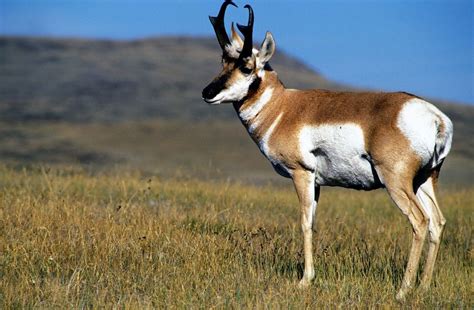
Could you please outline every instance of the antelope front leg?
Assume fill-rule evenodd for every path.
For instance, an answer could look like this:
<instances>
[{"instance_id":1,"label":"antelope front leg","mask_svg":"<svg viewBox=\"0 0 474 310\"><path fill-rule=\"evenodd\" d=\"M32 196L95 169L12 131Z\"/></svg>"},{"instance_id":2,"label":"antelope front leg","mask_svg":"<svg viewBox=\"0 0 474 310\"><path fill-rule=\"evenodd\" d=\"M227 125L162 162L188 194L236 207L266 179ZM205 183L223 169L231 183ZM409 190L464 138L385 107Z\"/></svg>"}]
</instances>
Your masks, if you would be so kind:
<instances>
[{"instance_id":1,"label":"antelope front leg","mask_svg":"<svg viewBox=\"0 0 474 310\"><path fill-rule=\"evenodd\" d=\"M301 222L304 239L304 273L299 285L301 287L307 287L315 276L313 263L312 242L312 232L313 220L315 213L318 197L319 199L319 187L315 190L314 175L312 172L302 170L304 171L295 171L293 175L293 180L300 204L301 212Z\"/></svg>"}]
</instances>

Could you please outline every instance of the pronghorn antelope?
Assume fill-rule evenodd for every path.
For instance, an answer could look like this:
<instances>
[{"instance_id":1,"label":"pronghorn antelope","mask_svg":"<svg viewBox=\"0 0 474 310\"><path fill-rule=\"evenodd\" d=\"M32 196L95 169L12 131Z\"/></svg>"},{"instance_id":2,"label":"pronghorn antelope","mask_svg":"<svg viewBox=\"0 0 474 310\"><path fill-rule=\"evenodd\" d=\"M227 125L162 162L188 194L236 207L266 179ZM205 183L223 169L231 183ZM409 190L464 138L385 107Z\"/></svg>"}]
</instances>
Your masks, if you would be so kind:
<instances>
[{"instance_id":1,"label":"pronghorn antelope","mask_svg":"<svg viewBox=\"0 0 474 310\"><path fill-rule=\"evenodd\" d=\"M413 229L413 239L406 269L397 298L402 301L414 284L425 236L429 230L429 248L421 280L421 288L429 287L445 221L436 199L434 190L442 164L450 149L453 132L453 125L449 118L433 105L416 96L406 93L334 92L323 90L298 90L285 88L268 63L275 51L275 44L272 34L268 31L259 51L253 47L252 37L254 18L253 9L248 4L249 17L247 25L236 24L243 35L243 39L237 34L232 23L232 37L230 41L224 26L224 15L228 5L236 5L230 0L226 0L221 6L218 16L210 18L222 51L222 71L202 92L203 99L210 104L232 103L241 121L260 150L279 174L292 179L299 199L301 210L301 224L304 237L304 273L300 283L301 288L307 286L315 276L312 253L312 226L321 186L336 186L356 189L371 190L384 187L396 205L408 219Z\"/></svg>"}]
</instances>

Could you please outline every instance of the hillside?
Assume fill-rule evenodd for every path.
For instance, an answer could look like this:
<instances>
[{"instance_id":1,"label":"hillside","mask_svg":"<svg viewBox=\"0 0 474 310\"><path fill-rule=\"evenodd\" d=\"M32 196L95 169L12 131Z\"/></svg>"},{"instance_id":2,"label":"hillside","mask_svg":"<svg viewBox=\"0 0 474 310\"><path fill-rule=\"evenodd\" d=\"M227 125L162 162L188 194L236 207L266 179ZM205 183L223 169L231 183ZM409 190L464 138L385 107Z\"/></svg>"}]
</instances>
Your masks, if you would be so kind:
<instances>
[{"instance_id":1,"label":"hillside","mask_svg":"<svg viewBox=\"0 0 474 310\"><path fill-rule=\"evenodd\" d=\"M107 41L2 37L0 41L0 120L39 120L96 121L112 121L137 120L147 118L168 118L197 119L229 117L234 114L228 109L218 109L210 110L201 100L201 89L218 73L220 52L214 39L194 38L164 38L130 41ZM277 53L271 63L281 74L282 79L292 87L307 87L338 88L336 84L330 82L306 67L300 62L281 53Z\"/></svg>"},{"instance_id":2,"label":"hillside","mask_svg":"<svg viewBox=\"0 0 474 310\"><path fill-rule=\"evenodd\" d=\"M255 147L236 118L234 110L228 106L210 107L200 99L201 90L219 70L219 49L214 39L192 38L160 38L132 41L118 41L0 37L0 161L23 164L34 163L91 165L93 167L128 166L149 172L169 175L180 171L184 174L202 177L221 177L258 182L279 179ZM471 172L474 168L474 107L431 100L453 119L455 127L453 151L445 166L444 180L454 184L472 184ZM288 87L337 89L348 88L329 81L300 62L282 53L277 53L271 63Z\"/></svg>"}]
</instances>

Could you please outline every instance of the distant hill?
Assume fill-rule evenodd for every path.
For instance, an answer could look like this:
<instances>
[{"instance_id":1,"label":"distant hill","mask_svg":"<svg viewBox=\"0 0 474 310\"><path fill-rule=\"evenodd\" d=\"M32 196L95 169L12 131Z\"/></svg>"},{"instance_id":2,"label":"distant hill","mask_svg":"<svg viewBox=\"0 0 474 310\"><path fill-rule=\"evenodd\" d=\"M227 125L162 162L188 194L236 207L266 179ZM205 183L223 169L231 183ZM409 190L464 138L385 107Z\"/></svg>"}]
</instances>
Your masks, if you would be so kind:
<instances>
[{"instance_id":1,"label":"distant hill","mask_svg":"<svg viewBox=\"0 0 474 310\"><path fill-rule=\"evenodd\" d=\"M138 120L147 118L182 119L219 119L234 116L232 109L220 108L209 109L201 99L201 90L219 72L220 50L215 38L167 37L128 41L17 37L0 37L0 120L63 120L80 122ZM270 62L286 86L294 88L320 88L336 90L349 89L350 87L330 81L298 60L278 51ZM474 108L468 106L456 105L434 101L455 118L465 119L474 116Z\"/></svg>"},{"instance_id":2,"label":"distant hill","mask_svg":"<svg viewBox=\"0 0 474 310\"><path fill-rule=\"evenodd\" d=\"M0 120L33 120L108 121L133 120L148 118L174 118L195 119L228 117L235 114L228 109L210 109L201 99L201 91L219 70L220 53L217 42L213 39L201 38L173 37L130 41L120 41L0 37ZM316 87L335 89L341 86L330 82L298 61L281 53L277 53L271 63L280 73L281 77L290 87L312 88Z\"/></svg>"}]
</instances>

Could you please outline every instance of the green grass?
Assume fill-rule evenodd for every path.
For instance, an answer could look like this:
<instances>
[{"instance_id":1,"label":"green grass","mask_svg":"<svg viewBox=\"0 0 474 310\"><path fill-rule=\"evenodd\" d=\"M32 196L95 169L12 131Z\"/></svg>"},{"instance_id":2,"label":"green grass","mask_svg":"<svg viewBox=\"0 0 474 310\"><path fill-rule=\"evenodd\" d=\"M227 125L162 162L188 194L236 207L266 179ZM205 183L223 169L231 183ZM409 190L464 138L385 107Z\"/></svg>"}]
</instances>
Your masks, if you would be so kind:
<instances>
[{"instance_id":1,"label":"green grass","mask_svg":"<svg viewBox=\"0 0 474 310\"><path fill-rule=\"evenodd\" d=\"M134 172L119 171L92 174L76 168L50 169L38 167L16 169L0 166L0 308L23 307L60 308L95 307L249 308L360 307L385 307L398 306L394 296L402 277L409 247L411 234L407 221L391 203L383 190L368 193L346 190L323 189L317 214L314 252L317 277L314 284L306 290L298 290L296 285L302 272L302 242L296 196L291 187L273 186L257 187L230 182L204 181L189 179L166 179ZM440 203L448 222L444 235L431 289L427 292L415 291L406 302L405 307L438 307L473 308L472 283L474 189L452 190L440 192Z\"/></svg>"}]
</instances>

